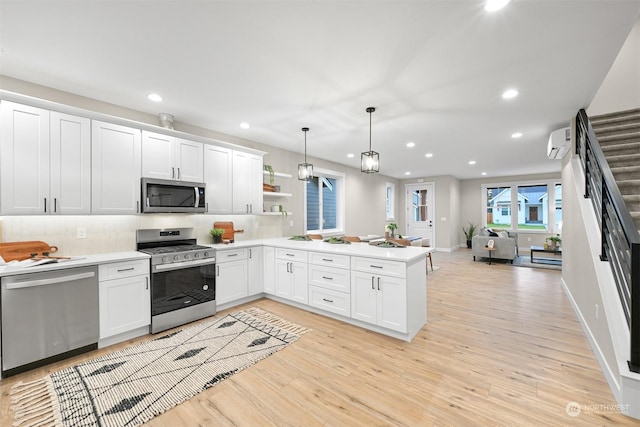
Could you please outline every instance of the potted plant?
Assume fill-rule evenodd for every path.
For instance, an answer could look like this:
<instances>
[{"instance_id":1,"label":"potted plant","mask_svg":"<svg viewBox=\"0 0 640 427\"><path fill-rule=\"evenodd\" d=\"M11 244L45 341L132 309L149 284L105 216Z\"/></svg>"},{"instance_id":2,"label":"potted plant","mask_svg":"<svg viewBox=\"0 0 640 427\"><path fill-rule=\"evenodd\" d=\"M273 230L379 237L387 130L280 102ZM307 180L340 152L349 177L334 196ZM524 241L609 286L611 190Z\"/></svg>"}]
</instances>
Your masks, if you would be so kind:
<instances>
[{"instance_id":1,"label":"potted plant","mask_svg":"<svg viewBox=\"0 0 640 427\"><path fill-rule=\"evenodd\" d=\"M210 233L213 239L213 243L222 243L222 238L224 231L224 229L216 228L210 230Z\"/></svg>"},{"instance_id":2,"label":"potted plant","mask_svg":"<svg viewBox=\"0 0 640 427\"><path fill-rule=\"evenodd\" d=\"M393 223L391 223L387 225L388 230L389 228L390 233L390 237L393 238L395 237L395 231L398 227L397 224Z\"/></svg>"},{"instance_id":3,"label":"potted plant","mask_svg":"<svg viewBox=\"0 0 640 427\"><path fill-rule=\"evenodd\" d=\"M562 240L558 233L557 235L548 237L546 240L548 244L549 249L555 250L561 243Z\"/></svg>"},{"instance_id":4,"label":"potted plant","mask_svg":"<svg viewBox=\"0 0 640 427\"><path fill-rule=\"evenodd\" d=\"M469 225L466 227L462 227L464 234L465 234L467 247L469 250L472 246L472 238L475 233L475 231L477 227L477 225L472 223L473 222L469 222Z\"/></svg>"},{"instance_id":5,"label":"potted plant","mask_svg":"<svg viewBox=\"0 0 640 427\"><path fill-rule=\"evenodd\" d=\"M269 172L269 181L270 185L274 185L275 179L275 173L272 166L267 164L268 165L263 165L263 168L264 170Z\"/></svg>"}]
</instances>

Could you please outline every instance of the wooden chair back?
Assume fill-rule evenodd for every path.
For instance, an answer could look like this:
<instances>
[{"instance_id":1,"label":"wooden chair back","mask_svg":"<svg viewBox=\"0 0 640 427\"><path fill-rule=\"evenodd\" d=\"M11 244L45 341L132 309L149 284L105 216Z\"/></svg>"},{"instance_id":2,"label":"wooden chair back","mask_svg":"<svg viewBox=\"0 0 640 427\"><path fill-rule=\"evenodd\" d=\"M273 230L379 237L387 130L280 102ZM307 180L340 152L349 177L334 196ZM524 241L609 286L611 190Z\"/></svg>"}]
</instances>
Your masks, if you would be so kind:
<instances>
[{"instance_id":1,"label":"wooden chair back","mask_svg":"<svg viewBox=\"0 0 640 427\"><path fill-rule=\"evenodd\" d=\"M361 239L357 236L342 236L342 238L344 241L355 242L361 242Z\"/></svg>"},{"instance_id":2,"label":"wooden chair back","mask_svg":"<svg viewBox=\"0 0 640 427\"><path fill-rule=\"evenodd\" d=\"M307 236L313 240L322 240L322 238L323 238L321 234L308 234Z\"/></svg>"}]
</instances>

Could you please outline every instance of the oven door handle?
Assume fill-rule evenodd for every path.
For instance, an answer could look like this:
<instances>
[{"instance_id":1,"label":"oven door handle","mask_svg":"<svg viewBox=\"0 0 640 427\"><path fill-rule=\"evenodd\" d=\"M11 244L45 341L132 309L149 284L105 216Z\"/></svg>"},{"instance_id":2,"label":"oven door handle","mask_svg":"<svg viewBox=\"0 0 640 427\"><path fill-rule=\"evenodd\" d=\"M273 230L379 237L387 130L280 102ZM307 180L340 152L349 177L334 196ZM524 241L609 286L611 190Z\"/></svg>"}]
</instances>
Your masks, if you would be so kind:
<instances>
[{"instance_id":1,"label":"oven door handle","mask_svg":"<svg viewBox=\"0 0 640 427\"><path fill-rule=\"evenodd\" d=\"M215 264L215 258L209 258L207 259L197 260L191 261L179 262L167 264L162 264L154 266L154 271L163 271L189 267L210 264Z\"/></svg>"}]
</instances>

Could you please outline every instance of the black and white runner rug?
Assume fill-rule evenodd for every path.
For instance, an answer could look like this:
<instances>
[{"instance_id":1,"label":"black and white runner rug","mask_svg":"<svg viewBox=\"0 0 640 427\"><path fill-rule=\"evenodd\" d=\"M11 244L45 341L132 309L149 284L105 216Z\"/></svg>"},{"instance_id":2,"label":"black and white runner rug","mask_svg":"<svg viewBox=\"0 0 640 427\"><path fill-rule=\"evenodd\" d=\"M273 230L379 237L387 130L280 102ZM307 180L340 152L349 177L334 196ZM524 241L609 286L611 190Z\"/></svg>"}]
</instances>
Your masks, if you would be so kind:
<instances>
[{"instance_id":1,"label":"black and white runner rug","mask_svg":"<svg viewBox=\"0 0 640 427\"><path fill-rule=\"evenodd\" d=\"M113 427L138 426L241 370L278 351L298 339L307 329L291 323L257 308L250 308L213 319L51 374L33 382L16 384L11 391L15 416L14 426L104 426Z\"/></svg>"}]
</instances>

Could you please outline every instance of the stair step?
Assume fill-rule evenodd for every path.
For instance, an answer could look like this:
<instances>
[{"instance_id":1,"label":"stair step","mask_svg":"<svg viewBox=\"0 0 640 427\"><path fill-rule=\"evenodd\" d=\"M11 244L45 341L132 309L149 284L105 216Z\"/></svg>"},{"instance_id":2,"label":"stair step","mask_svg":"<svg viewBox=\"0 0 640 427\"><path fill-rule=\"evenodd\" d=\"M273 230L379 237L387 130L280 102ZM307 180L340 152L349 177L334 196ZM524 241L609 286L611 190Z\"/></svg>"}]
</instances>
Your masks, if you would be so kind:
<instances>
[{"instance_id":1,"label":"stair step","mask_svg":"<svg viewBox=\"0 0 640 427\"><path fill-rule=\"evenodd\" d=\"M609 127L613 127L630 124L637 124L640 120L640 114L631 116L614 118L603 121L598 122L594 122L590 120L591 125L595 132L605 129Z\"/></svg>"},{"instance_id":2,"label":"stair step","mask_svg":"<svg viewBox=\"0 0 640 427\"><path fill-rule=\"evenodd\" d=\"M607 155L607 152L603 151L608 163L611 168L618 167L628 166L632 166L640 164L640 153L634 154L625 154L617 155L611 154Z\"/></svg>"},{"instance_id":3,"label":"stair step","mask_svg":"<svg viewBox=\"0 0 640 427\"><path fill-rule=\"evenodd\" d=\"M622 195L636 195L640 194L640 179L633 179L629 180L618 180L617 183L618 186Z\"/></svg>"},{"instance_id":4,"label":"stair step","mask_svg":"<svg viewBox=\"0 0 640 427\"><path fill-rule=\"evenodd\" d=\"M619 144L611 145L601 145L601 148L605 156L614 155L632 155L640 153L640 140L635 142L628 142Z\"/></svg>"},{"instance_id":5,"label":"stair step","mask_svg":"<svg viewBox=\"0 0 640 427\"><path fill-rule=\"evenodd\" d=\"M594 131L598 137L601 135L607 135L621 131L640 131L640 114L637 119L632 121L627 121L610 125L604 126L593 126Z\"/></svg>"},{"instance_id":6,"label":"stair step","mask_svg":"<svg viewBox=\"0 0 640 427\"><path fill-rule=\"evenodd\" d=\"M635 117L640 118L640 107L635 109L625 110L623 111L605 114L589 117L590 122L593 124L612 123L627 120Z\"/></svg>"},{"instance_id":7,"label":"stair step","mask_svg":"<svg viewBox=\"0 0 640 427\"><path fill-rule=\"evenodd\" d=\"M611 134L600 136L597 133L596 136L601 145L610 145L611 143L622 142L622 143L629 142L633 142L640 141L640 131L635 132L623 132L615 134Z\"/></svg>"},{"instance_id":8,"label":"stair step","mask_svg":"<svg viewBox=\"0 0 640 427\"><path fill-rule=\"evenodd\" d=\"M635 212L630 212L632 218L637 229L640 231L640 211L633 211Z\"/></svg>"},{"instance_id":9,"label":"stair step","mask_svg":"<svg viewBox=\"0 0 640 427\"><path fill-rule=\"evenodd\" d=\"M617 167L611 167L611 171L613 174L616 181L631 180L640 180L640 166L621 166Z\"/></svg>"},{"instance_id":10,"label":"stair step","mask_svg":"<svg viewBox=\"0 0 640 427\"><path fill-rule=\"evenodd\" d=\"M640 195L634 194L632 195L623 195L623 198L627 207L630 212L640 212Z\"/></svg>"}]
</instances>

